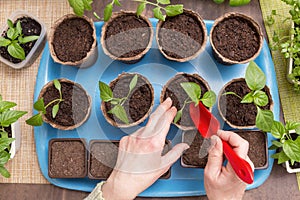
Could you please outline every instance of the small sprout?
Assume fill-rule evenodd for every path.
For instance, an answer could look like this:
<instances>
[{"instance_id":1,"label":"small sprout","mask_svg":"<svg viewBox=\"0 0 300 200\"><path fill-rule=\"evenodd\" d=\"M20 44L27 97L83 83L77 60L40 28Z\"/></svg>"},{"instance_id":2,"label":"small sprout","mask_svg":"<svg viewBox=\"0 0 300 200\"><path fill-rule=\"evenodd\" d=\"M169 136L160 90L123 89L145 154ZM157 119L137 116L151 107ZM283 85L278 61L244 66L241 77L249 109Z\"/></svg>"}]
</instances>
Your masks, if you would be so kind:
<instances>
[{"instance_id":1,"label":"small sprout","mask_svg":"<svg viewBox=\"0 0 300 200\"><path fill-rule=\"evenodd\" d=\"M68 0L69 4L73 9L73 11L77 16L81 16L80 17L84 15L84 11L86 10L90 11L92 8L91 4L93 3L93 0Z\"/></svg>"},{"instance_id":2,"label":"small sprout","mask_svg":"<svg viewBox=\"0 0 300 200\"><path fill-rule=\"evenodd\" d=\"M113 0L108 4L107 4L104 10L104 21L108 21L110 18L112 14L113 8L114 5L121 6L120 2L118 1L120 0Z\"/></svg>"}]
</instances>

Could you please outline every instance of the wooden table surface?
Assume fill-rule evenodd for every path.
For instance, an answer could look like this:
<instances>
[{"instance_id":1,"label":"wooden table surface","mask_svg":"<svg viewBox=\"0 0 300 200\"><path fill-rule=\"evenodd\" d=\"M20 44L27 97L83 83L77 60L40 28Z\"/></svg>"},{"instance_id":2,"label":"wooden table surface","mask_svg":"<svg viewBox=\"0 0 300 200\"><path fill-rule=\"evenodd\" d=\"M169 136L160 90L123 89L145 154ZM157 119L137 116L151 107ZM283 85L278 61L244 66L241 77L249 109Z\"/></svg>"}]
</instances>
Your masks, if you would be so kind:
<instances>
[{"instance_id":1,"label":"wooden table surface","mask_svg":"<svg viewBox=\"0 0 300 200\"><path fill-rule=\"evenodd\" d=\"M82 199L88 195L88 193L63 189L57 187L52 185L30 184L0 184L0 200L24 200L22 199L39 200L65 200L69 199L73 200ZM258 188L246 192L244 199L276 199L287 199L291 200L296 199L300 199L300 192L299 192L295 174L288 174L285 169L281 166L274 164L271 174L265 183ZM188 8L198 12L203 18L213 20L225 13L231 11L236 11L247 14L255 19L260 24L263 29L265 37L266 37L260 8L258 0L252 0L249 5L240 7L230 7L225 3L218 5L211 0L175 0L171 3L183 3L185 8ZM192 200L199 199L208 199L202 195L201 197L185 197L163 198L142 198L138 197L137 199L180 199L178 200L187 199ZM137 5L127 0L121 1L123 10L134 10ZM95 0L93 4L93 9L96 10L102 11L105 5L108 1ZM149 8L145 13L146 16L151 17L153 16ZM87 13L87 16L93 17L92 11ZM101 17L102 13L98 12Z\"/></svg>"}]
</instances>

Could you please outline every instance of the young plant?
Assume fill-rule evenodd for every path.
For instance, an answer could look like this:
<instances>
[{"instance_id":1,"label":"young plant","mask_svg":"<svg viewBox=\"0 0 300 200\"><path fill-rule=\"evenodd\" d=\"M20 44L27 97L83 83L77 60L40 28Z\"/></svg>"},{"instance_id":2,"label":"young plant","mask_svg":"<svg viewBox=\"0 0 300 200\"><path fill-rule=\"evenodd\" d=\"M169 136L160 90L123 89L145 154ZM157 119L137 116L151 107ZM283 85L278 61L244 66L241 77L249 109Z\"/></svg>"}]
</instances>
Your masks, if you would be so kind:
<instances>
[{"instance_id":1,"label":"young plant","mask_svg":"<svg viewBox=\"0 0 300 200\"><path fill-rule=\"evenodd\" d=\"M245 78L247 86L249 87L251 91L243 97L241 97L235 93L233 92L227 92L222 95L234 95L241 99L241 103L252 103L257 106L255 107L257 108L256 123L257 128L267 132L271 130L274 117L272 111L268 110L262 110L260 107L266 106L269 102L269 100L267 94L263 91L261 90L265 87L266 83L266 76L254 61L250 61L250 62L246 70Z\"/></svg>"},{"instance_id":2,"label":"young plant","mask_svg":"<svg viewBox=\"0 0 300 200\"><path fill-rule=\"evenodd\" d=\"M193 102L196 104L194 105L198 105L200 101L207 107L212 107L216 101L216 94L212 91L208 91L204 93L202 97L201 96L201 87L197 84L193 82L184 82L179 84L181 85L181 86L184 90L187 93L188 97L184 102L184 103L181 109L177 111L177 113L174 119L174 123L177 123L180 119L182 115L183 110L187 104L189 104Z\"/></svg>"},{"instance_id":3,"label":"young plant","mask_svg":"<svg viewBox=\"0 0 300 200\"><path fill-rule=\"evenodd\" d=\"M271 157L275 159L278 159L278 164L285 163L283 162L289 161L293 166L294 162L300 162L300 136L299 138L300 132L300 123L298 122L290 122L288 121L285 126L280 122L276 121L274 121L273 126L271 130L271 134L278 140L273 140L272 142L272 146L268 149L277 149L280 151L279 152L272 155ZM297 135L296 139L292 137L291 133L293 132Z\"/></svg>"},{"instance_id":4,"label":"young plant","mask_svg":"<svg viewBox=\"0 0 300 200\"><path fill-rule=\"evenodd\" d=\"M232 6L240 6L245 5L251 2L251 0L229 0L229 5ZM213 0L215 3L220 4L224 2L224 0Z\"/></svg>"},{"instance_id":5,"label":"young plant","mask_svg":"<svg viewBox=\"0 0 300 200\"><path fill-rule=\"evenodd\" d=\"M5 177L8 178L10 177L10 174L4 165L7 163L10 158L11 155L9 151L10 151L10 147L11 143L16 139L14 138L9 138L8 135L7 128L9 127L21 117L27 113L27 112L24 111L10 110L17 105L16 103L2 100L2 96L0 94L0 174Z\"/></svg>"},{"instance_id":6,"label":"young plant","mask_svg":"<svg viewBox=\"0 0 300 200\"><path fill-rule=\"evenodd\" d=\"M85 10L86 10L90 11L92 8L91 4L93 3L93 0L68 0L69 4L73 9L73 12L78 16L83 16Z\"/></svg>"},{"instance_id":7,"label":"young plant","mask_svg":"<svg viewBox=\"0 0 300 200\"><path fill-rule=\"evenodd\" d=\"M60 82L56 79L55 80L54 78L53 83L55 87L59 93L59 98L53 100L46 105L45 106L44 99L42 98L38 99L34 104L34 109L38 111L38 113L27 120L26 119L26 123L29 125L36 126L41 126L43 123L42 115L46 114L46 110L49 106L54 104L54 106L52 108L52 117L55 118L59 110L59 104L65 100L62 97L61 86Z\"/></svg>"},{"instance_id":8,"label":"young plant","mask_svg":"<svg viewBox=\"0 0 300 200\"><path fill-rule=\"evenodd\" d=\"M31 36L23 36L21 24L20 20L17 21L16 25L15 27L12 21L8 19L7 22L7 23L9 27L6 34L8 36L6 37L0 37L0 46L5 47L7 47L7 50L9 54L13 57L17 59L24 60L25 58L25 52L21 45L19 44L25 44L29 42L37 40L40 37L38 36L33 35Z\"/></svg>"},{"instance_id":9,"label":"young plant","mask_svg":"<svg viewBox=\"0 0 300 200\"><path fill-rule=\"evenodd\" d=\"M112 114L118 118L120 120L126 124L129 124L129 120L126 113L125 109L123 106L125 102L126 102L136 85L138 80L138 76L136 75L135 75L130 82L129 87L128 95L122 98L115 98L111 89L108 85L103 82L99 81L100 97L102 101L110 103L113 105L113 108L106 113Z\"/></svg>"}]
</instances>

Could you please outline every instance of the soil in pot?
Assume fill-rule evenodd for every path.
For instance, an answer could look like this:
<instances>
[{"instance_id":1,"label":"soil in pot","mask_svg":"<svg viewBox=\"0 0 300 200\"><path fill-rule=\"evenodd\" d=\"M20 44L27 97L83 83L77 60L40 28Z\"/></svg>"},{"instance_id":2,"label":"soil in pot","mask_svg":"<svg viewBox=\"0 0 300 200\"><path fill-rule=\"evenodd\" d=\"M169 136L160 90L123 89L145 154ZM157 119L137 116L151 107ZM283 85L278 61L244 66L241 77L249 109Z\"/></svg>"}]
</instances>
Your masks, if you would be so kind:
<instances>
[{"instance_id":1,"label":"soil in pot","mask_svg":"<svg viewBox=\"0 0 300 200\"><path fill-rule=\"evenodd\" d=\"M49 169L48 173L50 178L82 178L86 176L87 170L87 155L86 151L85 144L82 140L78 139L52 139L49 143Z\"/></svg>"},{"instance_id":2,"label":"soil in pot","mask_svg":"<svg viewBox=\"0 0 300 200\"><path fill-rule=\"evenodd\" d=\"M184 101L189 97L181 86L180 83L185 82L193 82L197 84L201 87L201 95L202 95L209 90L207 83L198 75L196 74L188 74L180 73L168 81L166 85L165 85L161 94L161 102L162 102L169 97L172 99L172 105L176 107L178 111L179 110L180 110L184 104ZM189 106L185 106L180 120L176 123L182 128L187 127L194 127L193 121L190 117L189 112Z\"/></svg>"},{"instance_id":3,"label":"soil in pot","mask_svg":"<svg viewBox=\"0 0 300 200\"><path fill-rule=\"evenodd\" d=\"M167 58L174 60L182 61L186 61L192 59L198 55L204 48L206 41L206 29L203 21L201 17L196 13L192 11L185 9L183 13L179 15L172 17L166 17L166 20L163 22L159 22L157 32L158 30L157 39L160 49Z\"/></svg>"},{"instance_id":4,"label":"soil in pot","mask_svg":"<svg viewBox=\"0 0 300 200\"><path fill-rule=\"evenodd\" d=\"M65 62L74 62L79 61L85 58L92 48L94 41L93 33L94 31L89 22L83 18L77 17L72 18L67 18L62 21L56 28L54 34L52 43L56 56L60 61Z\"/></svg>"},{"instance_id":5,"label":"soil in pot","mask_svg":"<svg viewBox=\"0 0 300 200\"><path fill-rule=\"evenodd\" d=\"M35 20L29 17L20 17L22 18L18 18L14 23L14 27L19 19L20 20L22 29L23 36L30 36L35 35L39 36L41 33L42 28L40 24ZM21 61L23 60L12 57L8 52L6 47L0 47L0 55L4 58L8 60L13 63L18 63L23 62ZM20 44L20 46L24 49L25 53L25 57L26 57L34 46L36 42L36 40L34 41L32 41L25 44ZM3 37L8 38L6 32L2 33L2 35Z\"/></svg>"},{"instance_id":6,"label":"soil in pot","mask_svg":"<svg viewBox=\"0 0 300 200\"><path fill-rule=\"evenodd\" d=\"M245 79L241 78L242 79L237 79L230 83L226 85L220 93L219 98L219 110L223 116L230 124L241 127L244 126L255 126L257 111L256 105L252 103L241 103L241 99L234 95L223 95L224 93L229 92L233 92L242 97L243 97L251 91L247 85ZM269 99L269 103L265 106L261 107L261 109L266 110L270 110L273 103L270 92L267 86L261 90L268 94Z\"/></svg>"},{"instance_id":7,"label":"soil in pot","mask_svg":"<svg viewBox=\"0 0 300 200\"><path fill-rule=\"evenodd\" d=\"M267 144L267 138L266 133L265 133L261 131L257 131L243 130L241 131L235 131L237 134L249 142L249 148L248 155L250 159L253 163L255 168L258 169L266 168L268 165L268 156L267 151L268 153Z\"/></svg>"},{"instance_id":8,"label":"soil in pot","mask_svg":"<svg viewBox=\"0 0 300 200\"><path fill-rule=\"evenodd\" d=\"M105 53L113 59L120 60L126 62L136 62L148 51L150 47L152 42L153 34L152 26L149 20L143 16L137 17L136 13L130 12L120 12L118 13L114 13L110 20L103 26L102 33L101 42Z\"/></svg>"},{"instance_id":9,"label":"soil in pot","mask_svg":"<svg viewBox=\"0 0 300 200\"><path fill-rule=\"evenodd\" d=\"M129 124L133 125L135 123L144 120L150 112L154 103L154 94L153 89L150 83L146 78L139 74L138 73L138 78L137 83L130 95L123 105L129 120ZM124 73L120 75L114 80L110 83L110 87L113 92L113 96L116 98L121 98L126 97L129 91L129 85L131 81L135 74ZM118 126L124 124L122 125L126 125L126 124L113 115L106 112L113 108L113 105L109 102L101 102L105 105L102 107L103 113L107 113L108 120L114 125Z\"/></svg>"},{"instance_id":10,"label":"soil in pot","mask_svg":"<svg viewBox=\"0 0 300 200\"><path fill-rule=\"evenodd\" d=\"M47 122L52 124L59 125L55 128L65 129L67 130L72 127L72 129L77 127L83 123L87 118L90 112L90 98L85 91L80 85L65 79L59 79L61 86L62 95L63 101L59 105L59 110L55 118L52 117L52 109L55 104L51 104L46 110L46 114L43 116L46 118ZM44 86L44 88L41 92L39 98L43 97L45 105L54 100L60 98L58 90L54 86L53 82L48 83L50 84Z\"/></svg>"},{"instance_id":11,"label":"soil in pot","mask_svg":"<svg viewBox=\"0 0 300 200\"><path fill-rule=\"evenodd\" d=\"M204 139L201 135L197 130L190 130L192 131L188 131L184 132L183 137L183 142L188 144L191 147L185 151L184 152L181 158L181 162L183 167L205 168L208 158L208 151L210 144L210 140L208 139Z\"/></svg>"}]
</instances>

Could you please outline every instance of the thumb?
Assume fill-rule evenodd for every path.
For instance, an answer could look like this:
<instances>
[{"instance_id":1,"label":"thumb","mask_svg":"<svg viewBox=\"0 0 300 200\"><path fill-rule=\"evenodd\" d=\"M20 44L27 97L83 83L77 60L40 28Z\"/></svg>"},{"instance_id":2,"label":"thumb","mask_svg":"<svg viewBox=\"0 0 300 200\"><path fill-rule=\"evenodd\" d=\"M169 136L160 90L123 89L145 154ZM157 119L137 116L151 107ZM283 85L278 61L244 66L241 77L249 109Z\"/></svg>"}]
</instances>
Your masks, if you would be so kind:
<instances>
[{"instance_id":1,"label":"thumb","mask_svg":"<svg viewBox=\"0 0 300 200\"><path fill-rule=\"evenodd\" d=\"M223 148L221 139L218 136L214 135L211 138L211 147L209 151L208 160L205 168L205 172L207 172L211 175L216 176L220 174L223 162Z\"/></svg>"},{"instance_id":2,"label":"thumb","mask_svg":"<svg viewBox=\"0 0 300 200\"><path fill-rule=\"evenodd\" d=\"M168 152L168 153L163 156L162 157L162 166L164 167L172 165L182 154L183 152L184 151L189 148L189 145L185 143L180 143L176 145Z\"/></svg>"}]
</instances>

